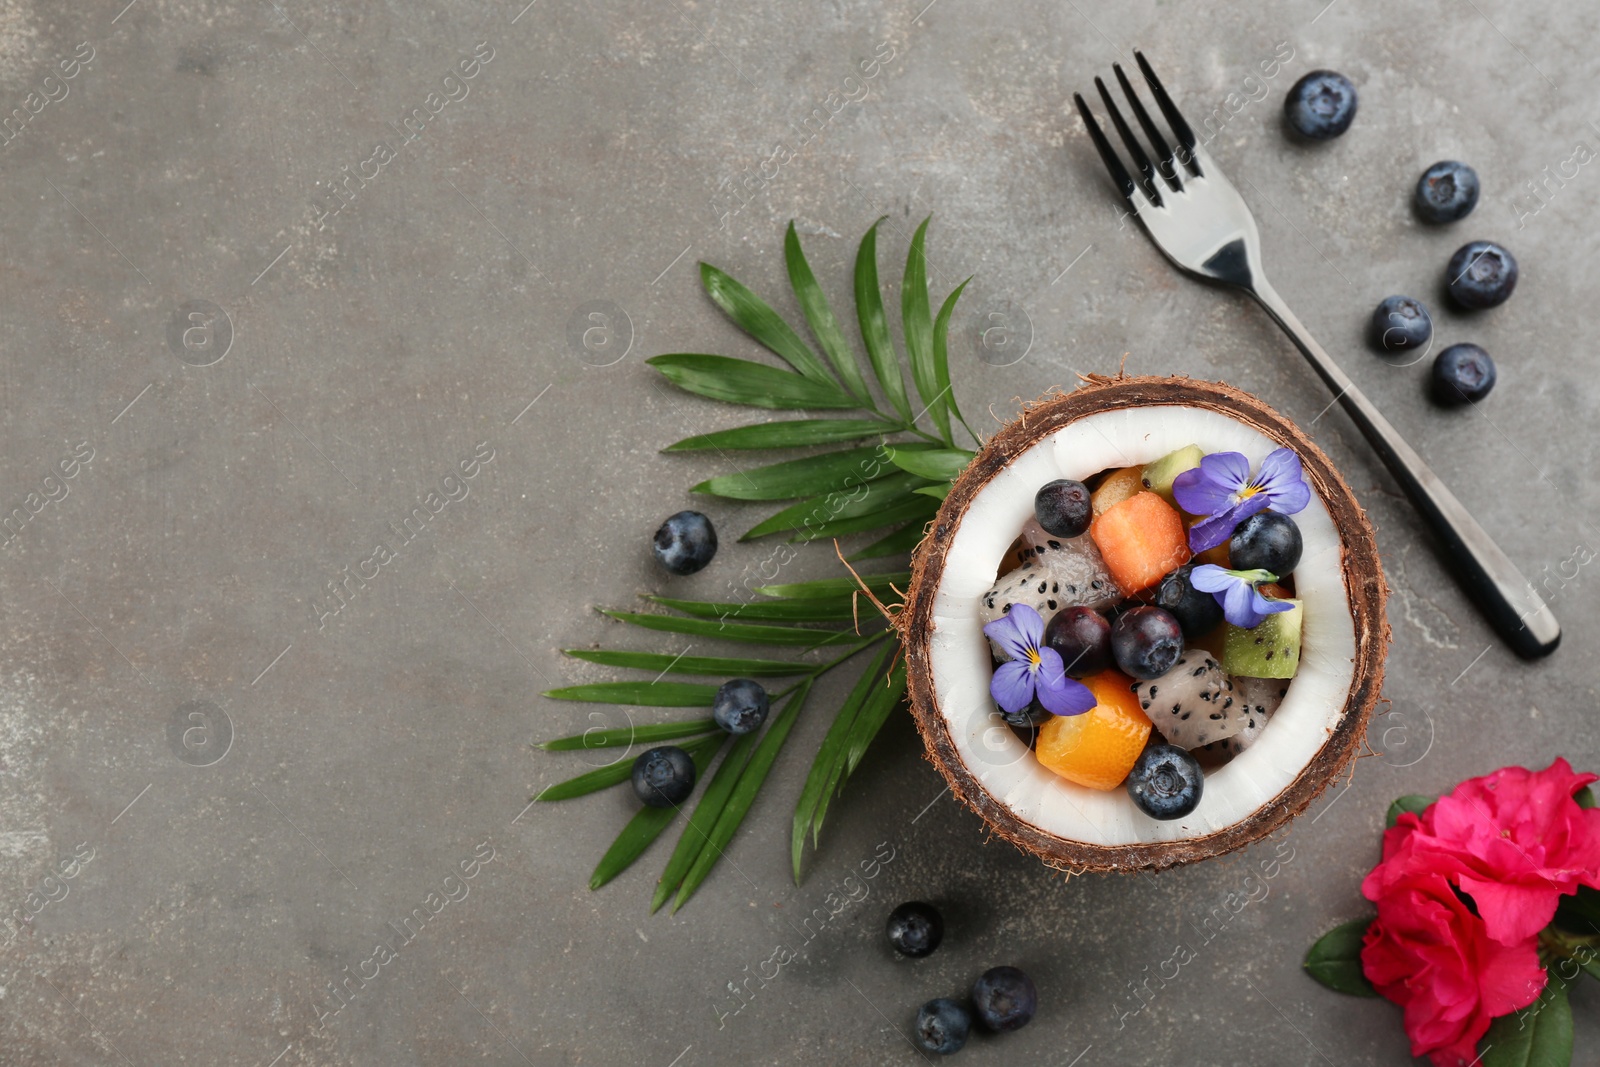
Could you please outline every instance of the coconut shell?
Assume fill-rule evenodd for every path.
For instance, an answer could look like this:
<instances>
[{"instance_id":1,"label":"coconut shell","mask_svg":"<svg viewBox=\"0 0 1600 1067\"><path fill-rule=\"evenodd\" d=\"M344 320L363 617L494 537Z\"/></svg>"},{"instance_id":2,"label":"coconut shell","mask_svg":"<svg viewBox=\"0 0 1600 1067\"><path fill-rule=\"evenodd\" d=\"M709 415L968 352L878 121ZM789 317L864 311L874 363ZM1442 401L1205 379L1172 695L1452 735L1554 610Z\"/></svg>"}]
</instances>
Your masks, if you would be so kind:
<instances>
[{"instance_id":1,"label":"coconut shell","mask_svg":"<svg viewBox=\"0 0 1600 1067\"><path fill-rule=\"evenodd\" d=\"M1073 872L1160 869L1224 854L1272 833L1303 811L1356 756L1382 688L1384 661L1390 637L1385 608L1387 592L1372 526L1352 491L1323 451L1293 423L1254 397L1229 385L1177 377L1091 377L1072 393L1055 393L1025 407L1021 416L994 435L956 481L913 556L909 589L897 621L906 654L910 703L930 761L939 769L957 798L977 813L996 834L1055 868ZM1355 633L1355 661L1351 684L1339 722L1297 778L1275 798L1244 819L1220 831L1183 840L1108 846L1056 837L1018 816L986 790L960 758L936 699L930 652L935 595L940 586L952 537L979 491L1017 456L1067 424L1107 410L1173 404L1208 409L1231 417L1300 455L1304 475L1321 498L1341 535L1342 566Z\"/></svg>"}]
</instances>

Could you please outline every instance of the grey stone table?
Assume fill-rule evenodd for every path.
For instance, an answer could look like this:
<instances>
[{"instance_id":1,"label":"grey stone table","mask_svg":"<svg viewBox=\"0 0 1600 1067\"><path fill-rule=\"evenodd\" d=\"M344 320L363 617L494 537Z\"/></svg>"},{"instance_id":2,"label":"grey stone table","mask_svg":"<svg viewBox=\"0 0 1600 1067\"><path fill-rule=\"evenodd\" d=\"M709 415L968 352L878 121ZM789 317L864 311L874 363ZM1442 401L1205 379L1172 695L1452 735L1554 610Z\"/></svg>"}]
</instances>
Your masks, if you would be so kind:
<instances>
[{"instance_id":1,"label":"grey stone table","mask_svg":"<svg viewBox=\"0 0 1600 1067\"><path fill-rule=\"evenodd\" d=\"M0 560L0 1062L11 1064L701 1064L918 1062L904 1035L916 1006L1002 961L1031 970L1044 996L1039 1019L1014 1037L971 1042L962 1063L1408 1063L1398 1009L1321 990L1299 968L1312 938L1364 909L1358 891L1389 800L1513 762L1596 764L1596 486L1593 171L1596 13L1587 6L1301 0L1263 5L927 2L339 3L321 0L0 1L0 509L6 529ZM1379 527L1395 635L1373 755L1290 828L1236 857L1155 876L1065 878L997 841L946 795L905 720L890 725L849 787L800 887L788 875L789 812L826 716L808 716L717 873L675 918L646 909L665 845L599 893L586 879L633 804L619 792L525 811L530 792L579 770L582 756L537 753L529 743L592 726L585 707L542 699L542 689L604 676L560 655L562 647L645 640L593 612L669 585L647 557L648 533L726 459L658 455L663 444L745 414L665 388L642 359L669 351L755 352L699 291L696 261L716 262L793 312L782 281L782 228L795 218L819 276L842 305L856 237L882 215L885 274L930 212L930 273L939 295L970 274L952 354L957 395L986 420L1082 372L1181 373L1233 381L1304 424L1347 474ZM1513 659L1453 588L1394 485L1282 336L1252 307L1174 274L1118 210L1069 100L1137 46L1151 54L1257 212L1277 288L1521 565L1550 591L1567 643L1546 663ZM1362 346L1365 315L1391 291L1432 301L1442 341L1478 340L1500 360L1501 385L1477 410L1441 412L1423 399L1424 366L1388 366ZM1294 78L1321 65L1348 73L1363 94L1358 122L1339 142L1307 150L1282 136L1278 105ZM1500 238L1522 259L1522 288L1505 308L1468 318L1438 303L1443 262L1464 239ZM1406 208L1411 182L1439 157L1474 163L1486 187L1476 215L1450 230L1422 227ZM952 928L945 948L921 963L894 960L880 936L888 907L913 896L940 902ZM766 551L730 538L714 568L671 589L713 598ZM1594 989L1576 994L1580 1051L1600 1048ZM785 571L795 579L836 573L828 549L810 546ZM788 919L846 901L801 945ZM785 945L799 954L765 985L744 981ZM717 504L709 511L732 532L755 512ZM1175 945L1199 943L1173 977Z\"/></svg>"}]
</instances>

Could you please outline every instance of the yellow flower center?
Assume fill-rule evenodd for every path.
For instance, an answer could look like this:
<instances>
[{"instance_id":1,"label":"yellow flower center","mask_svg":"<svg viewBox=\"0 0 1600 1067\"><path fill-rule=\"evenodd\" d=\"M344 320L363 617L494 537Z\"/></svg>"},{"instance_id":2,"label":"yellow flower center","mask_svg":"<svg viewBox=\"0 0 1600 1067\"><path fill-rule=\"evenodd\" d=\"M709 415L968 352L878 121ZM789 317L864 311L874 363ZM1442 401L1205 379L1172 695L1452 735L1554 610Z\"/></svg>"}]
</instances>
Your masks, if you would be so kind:
<instances>
[{"instance_id":1,"label":"yellow flower center","mask_svg":"<svg viewBox=\"0 0 1600 1067\"><path fill-rule=\"evenodd\" d=\"M1027 655L1030 667L1035 668L1040 667L1042 660L1039 650L1035 648L1028 648Z\"/></svg>"},{"instance_id":2,"label":"yellow flower center","mask_svg":"<svg viewBox=\"0 0 1600 1067\"><path fill-rule=\"evenodd\" d=\"M1262 488L1259 485L1252 484L1248 485L1238 493L1238 498L1241 502L1250 498L1262 492Z\"/></svg>"}]
</instances>

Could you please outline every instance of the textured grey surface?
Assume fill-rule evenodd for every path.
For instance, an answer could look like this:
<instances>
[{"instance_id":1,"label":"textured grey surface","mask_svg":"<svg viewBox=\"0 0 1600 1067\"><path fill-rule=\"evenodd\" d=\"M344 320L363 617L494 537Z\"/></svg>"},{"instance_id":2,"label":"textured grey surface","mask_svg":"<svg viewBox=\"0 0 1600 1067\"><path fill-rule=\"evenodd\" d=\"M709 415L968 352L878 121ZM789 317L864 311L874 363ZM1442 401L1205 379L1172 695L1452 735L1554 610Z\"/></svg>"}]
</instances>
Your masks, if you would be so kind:
<instances>
[{"instance_id":1,"label":"textured grey surface","mask_svg":"<svg viewBox=\"0 0 1600 1067\"><path fill-rule=\"evenodd\" d=\"M1524 185L1594 145L1595 11L1585 6L1301 0L1267 4L728 3L393 3L0 0L0 114L23 109L25 128L0 146L0 495L30 514L0 555L0 880L9 939L0 951L0 1061L6 1064L917 1063L903 1037L916 1005L1006 961L1033 972L1044 1004L1034 1025L1004 1040L973 1040L963 1063L1408 1063L1398 1009L1321 990L1299 972L1301 953L1324 928L1358 913L1386 802L1510 762L1597 764L1594 576L1571 562L1597 544L1594 209L1600 178L1587 166L1536 201ZM824 716L805 720L720 870L676 918L646 914L664 846L598 894L587 875L633 805L617 792L522 813L528 795L582 765L528 743L593 725L584 708L538 697L544 687L602 677L557 650L600 642L667 649L592 613L654 588L718 596L766 551L730 543L702 576L667 583L647 559L648 532L725 460L656 454L667 442L745 414L664 389L641 359L667 351L754 352L698 290L696 260L722 265L783 308L782 225L797 218L819 277L842 303L856 236L882 214L885 274L926 212L936 293L973 273L951 362L964 409L998 416L1082 370L1225 377L1310 427L1370 509L1387 563L1395 638L1373 756L1280 837L1228 859L1156 876L1063 878L996 841L946 796L905 721L890 725L848 791L800 888L787 877L788 814ZM1117 209L1069 101L1136 44L1152 56L1189 113L1227 115L1211 148L1256 209L1276 287L1530 574L1548 578L1567 641L1551 661L1528 665L1503 650L1450 584L1393 485L1284 339L1250 306L1176 276ZM1477 411L1440 412L1422 398L1423 367L1388 367L1362 347L1365 316L1390 291L1431 301L1442 341L1478 340L1501 361L1501 385ZM1504 308L1468 318L1439 305L1440 274L1451 250L1474 236L1503 239L1522 260L1522 287ZM1342 69L1363 94L1350 134L1320 148L1289 145L1277 120L1283 91L1316 66ZM319 1019L327 994L486 841L493 856L340 1013ZM1485 183L1477 214L1451 230L1421 227L1406 206L1417 173L1448 156L1472 162ZM946 946L925 962L894 961L879 933L888 907L911 896L939 901L951 921ZM219 304L231 319L231 349L181 362L166 335L180 305ZM619 359L568 342L575 311L601 299L626 312ZM394 130L482 41L493 56L412 140ZM339 613L319 620L322 591L385 541L398 551ZM800 952L735 1015L731 991L783 945ZM1215 931L1146 1004L1131 991L1202 929ZM727 191L783 145L794 155L738 209ZM1593 989L1575 996L1581 1063L1600 1048ZM390 530L436 489L449 501L404 544ZM30 896L80 844L94 856L50 895ZM785 572L795 578L835 573L827 549L810 546ZM84 42L94 55L70 80L43 81ZM790 917L839 911L803 946ZM65 482L45 479L74 450L94 457ZM366 167L343 209L329 184ZM726 532L758 512L712 505ZM486 441L471 481L444 481ZM1270 81L1260 67L1283 49L1293 56Z\"/></svg>"}]
</instances>

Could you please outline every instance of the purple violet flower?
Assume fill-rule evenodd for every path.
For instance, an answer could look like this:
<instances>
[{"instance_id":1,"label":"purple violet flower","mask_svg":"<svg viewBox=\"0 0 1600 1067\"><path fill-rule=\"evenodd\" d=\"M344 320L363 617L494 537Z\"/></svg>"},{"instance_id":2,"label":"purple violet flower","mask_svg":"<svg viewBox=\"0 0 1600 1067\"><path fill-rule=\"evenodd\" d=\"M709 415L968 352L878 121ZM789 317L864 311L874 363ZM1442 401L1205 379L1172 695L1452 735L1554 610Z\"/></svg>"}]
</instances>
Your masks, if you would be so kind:
<instances>
[{"instance_id":1,"label":"purple violet flower","mask_svg":"<svg viewBox=\"0 0 1600 1067\"><path fill-rule=\"evenodd\" d=\"M1043 708L1055 715L1076 715L1092 709L1098 701L1086 686L1066 676L1062 659L1057 651L1042 644L1045 626L1041 615L1029 605L1017 603L1003 617L983 626L984 634L993 640L1012 658L995 669L990 686L991 696L1005 713L1015 715L1027 710L1036 694Z\"/></svg>"},{"instance_id":2,"label":"purple violet flower","mask_svg":"<svg viewBox=\"0 0 1600 1067\"><path fill-rule=\"evenodd\" d=\"M1252 480L1248 458L1237 452L1212 453L1203 457L1199 467L1180 473L1173 482L1173 497L1181 508L1190 515L1207 516L1189 530L1190 550L1199 553L1227 541L1237 525L1245 519L1268 508L1287 515L1302 511L1310 501L1310 490L1304 481L1300 458L1289 448L1278 448L1266 456Z\"/></svg>"},{"instance_id":3,"label":"purple violet flower","mask_svg":"<svg viewBox=\"0 0 1600 1067\"><path fill-rule=\"evenodd\" d=\"M1290 610L1295 606L1291 602L1266 598L1256 589L1257 583L1276 580L1276 576L1264 570L1235 571L1208 564L1195 566L1190 575L1190 583L1195 589L1212 594L1222 607L1226 620L1235 626L1248 629L1258 626L1267 615Z\"/></svg>"}]
</instances>

